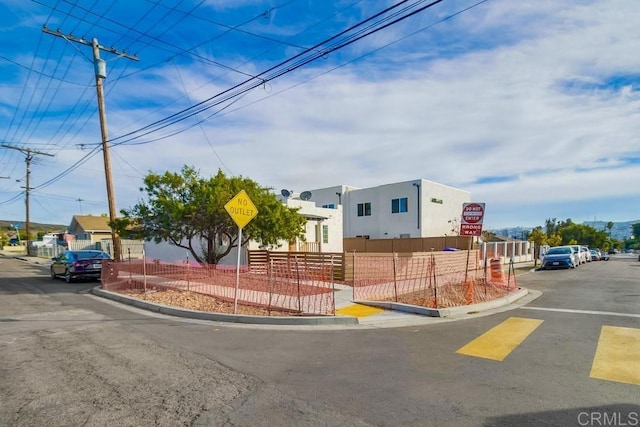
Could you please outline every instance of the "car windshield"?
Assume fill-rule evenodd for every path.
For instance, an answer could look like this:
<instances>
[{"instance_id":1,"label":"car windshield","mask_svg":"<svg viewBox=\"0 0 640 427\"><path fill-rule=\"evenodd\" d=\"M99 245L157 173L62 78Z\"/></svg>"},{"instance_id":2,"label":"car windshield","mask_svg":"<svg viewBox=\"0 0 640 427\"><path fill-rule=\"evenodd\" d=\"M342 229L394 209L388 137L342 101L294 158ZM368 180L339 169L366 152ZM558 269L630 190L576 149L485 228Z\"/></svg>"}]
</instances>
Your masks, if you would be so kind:
<instances>
[{"instance_id":1,"label":"car windshield","mask_svg":"<svg viewBox=\"0 0 640 427\"><path fill-rule=\"evenodd\" d=\"M550 248L547 252L548 255L567 254L569 254L571 253L571 249L566 247L556 247L554 248Z\"/></svg>"},{"instance_id":2,"label":"car windshield","mask_svg":"<svg viewBox=\"0 0 640 427\"><path fill-rule=\"evenodd\" d=\"M84 252L76 252L75 255L77 259L88 259L99 258L103 258L103 252L99 251L86 251Z\"/></svg>"}]
</instances>

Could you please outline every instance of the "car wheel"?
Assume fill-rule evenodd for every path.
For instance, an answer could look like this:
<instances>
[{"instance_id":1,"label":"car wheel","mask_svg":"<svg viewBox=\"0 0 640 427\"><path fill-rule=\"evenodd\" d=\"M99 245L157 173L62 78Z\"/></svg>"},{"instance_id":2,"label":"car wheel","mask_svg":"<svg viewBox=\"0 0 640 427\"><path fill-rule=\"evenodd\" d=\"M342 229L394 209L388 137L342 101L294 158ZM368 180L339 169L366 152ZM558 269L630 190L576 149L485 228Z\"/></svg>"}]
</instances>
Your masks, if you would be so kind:
<instances>
[{"instance_id":1,"label":"car wheel","mask_svg":"<svg viewBox=\"0 0 640 427\"><path fill-rule=\"evenodd\" d=\"M65 280L67 283L71 283L73 280L72 276L69 270L65 270Z\"/></svg>"},{"instance_id":2,"label":"car wheel","mask_svg":"<svg viewBox=\"0 0 640 427\"><path fill-rule=\"evenodd\" d=\"M56 272L55 274L54 270L52 266L50 269L50 275L52 279L56 279L57 277Z\"/></svg>"}]
</instances>

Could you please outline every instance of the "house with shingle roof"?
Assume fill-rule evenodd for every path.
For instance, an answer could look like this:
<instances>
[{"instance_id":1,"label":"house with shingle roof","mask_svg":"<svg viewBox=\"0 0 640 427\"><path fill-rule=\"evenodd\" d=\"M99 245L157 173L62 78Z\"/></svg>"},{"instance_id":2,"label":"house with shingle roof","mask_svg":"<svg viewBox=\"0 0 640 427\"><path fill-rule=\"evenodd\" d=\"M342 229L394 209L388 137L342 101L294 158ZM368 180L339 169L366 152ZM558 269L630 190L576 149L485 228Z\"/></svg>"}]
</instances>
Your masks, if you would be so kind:
<instances>
[{"instance_id":1,"label":"house with shingle roof","mask_svg":"<svg viewBox=\"0 0 640 427\"><path fill-rule=\"evenodd\" d=\"M92 244L98 243L103 239L111 239L112 230L108 223L110 218L106 216L78 215L74 215L70 224L68 232L75 236L76 240L90 240Z\"/></svg>"}]
</instances>

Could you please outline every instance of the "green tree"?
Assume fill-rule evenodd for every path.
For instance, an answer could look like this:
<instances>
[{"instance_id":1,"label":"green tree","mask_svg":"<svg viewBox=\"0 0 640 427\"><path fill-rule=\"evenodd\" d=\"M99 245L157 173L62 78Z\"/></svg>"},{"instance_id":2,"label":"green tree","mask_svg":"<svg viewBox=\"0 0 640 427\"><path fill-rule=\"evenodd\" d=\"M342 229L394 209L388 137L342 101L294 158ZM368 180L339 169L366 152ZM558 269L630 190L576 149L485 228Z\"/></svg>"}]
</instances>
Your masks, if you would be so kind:
<instances>
[{"instance_id":1,"label":"green tree","mask_svg":"<svg viewBox=\"0 0 640 427\"><path fill-rule=\"evenodd\" d=\"M534 268L537 264L537 261L540 255L540 249L543 245L547 244L547 237L546 233L542 229L542 227L538 226L531 231L528 236L528 241L534 242Z\"/></svg>"},{"instance_id":2,"label":"green tree","mask_svg":"<svg viewBox=\"0 0 640 427\"><path fill-rule=\"evenodd\" d=\"M578 244L601 249L612 247L616 241L610 238L610 233L603 230L598 231L593 226L575 223L569 218L564 221L559 222L554 218L545 220L545 227L547 239L546 244L551 246L566 245L574 245ZM607 226L609 229L613 227L613 223L611 221Z\"/></svg>"},{"instance_id":3,"label":"green tree","mask_svg":"<svg viewBox=\"0 0 640 427\"><path fill-rule=\"evenodd\" d=\"M545 220L545 228L547 236L551 236L557 234L558 227L558 223L556 218L549 218Z\"/></svg>"},{"instance_id":4,"label":"green tree","mask_svg":"<svg viewBox=\"0 0 640 427\"><path fill-rule=\"evenodd\" d=\"M151 172L144 179L144 187L139 190L147 193L147 201L138 203L133 208L120 210L122 217L111 224L123 238L139 238L158 243L164 241L189 251L198 263L216 264L234 248L238 246L238 228L223 206L240 191L244 189L257 208L259 214L243 229L241 247L251 240L257 241L263 249L273 247L283 240L290 241L298 237L302 238L306 221L297 211L282 204L272 192L246 177L226 177L222 171L206 180L192 167L184 166L180 173L165 172L162 176Z\"/></svg>"},{"instance_id":5,"label":"green tree","mask_svg":"<svg viewBox=\"0 0 640 427\"><path fill-rule=\"evenodd\" d=\"M562 244L562 238L560 235L556 234L555 234L551 236L547 236L547 244L550 246L558 246Z\"/></svg>"},{"instance_id":6,"label":"green tree","mask_svg":"<svg viewBox=\"0 0 640 427\"><path fill-rule=\"evenodd\" d=\"M632 235L629 239L625 237L623 241L620 246L625 249L634 249L632 250L640 249L640 222L631 224L633 237Z\"/></svg>"},{"instance_id":7,"label":"green tree","mask_svg":"<svg viewBox=\"0 0 640 427\"><path fill-rule=\"evenodd\" d=\"M575 245L583 243L582 240L584 230L580 225L572 222L566 223L561 223L558 229L558 233L562 238L562 244Z\"/></svg>"}]
</instances>

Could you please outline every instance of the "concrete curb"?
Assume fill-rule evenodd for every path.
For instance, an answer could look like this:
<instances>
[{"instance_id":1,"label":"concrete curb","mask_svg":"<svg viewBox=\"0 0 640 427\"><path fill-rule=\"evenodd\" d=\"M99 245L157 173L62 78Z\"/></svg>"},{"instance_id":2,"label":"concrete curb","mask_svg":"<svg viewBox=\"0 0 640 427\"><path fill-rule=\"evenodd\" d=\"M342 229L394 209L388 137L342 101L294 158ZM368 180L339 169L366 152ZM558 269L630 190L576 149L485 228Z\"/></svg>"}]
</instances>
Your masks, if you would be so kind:
<instances>
[{"instance_id":1,"label":"concrete curb","mask_svg":"<svg viewBox=\"0 0 640 427\"><path fill-rule=\"evenodd\" d=\"M353 302L360 304L383 308L391 310L423 315L431 317L451 317L485 311L508 305L521 298L527 295L530 292L525 288L519 288L519 290L505 297L499 298L491 301L463 306L457 307L453 307L442 309L435 309L399 303L383 301L363 301L359 300Z\"/></svg>"},{"instance_id":2,"label":"concrete curb","mask_svg":"<svg viewBox=\"0 0 640 427\"><path fill-rule=\"evenodd\" d=\"M129 297L102 289L98 286L91 289L92 294L112 300L121 303L126 304L143 309L173 316L205 320L234 323L253 324L276 325L324 325L351 326L358 325L359 321L356 317L348 316L278 316L270 317L266 316L244 315L213 313L173 307L149 302Z\"/></svg>"},{"instance_id":3,"label":"concrete curb","mask_svg":"<svg viewBox=\"0 0 640 427\"><path fill-rule=\"evenodd\" d=\"M33 257L29 257L23 254L17 254L13 253L1 252L0 255L7 258L11 258L16 259L34 264L41 265L45 265L51 262L49 259Z\"/></svg>"}]
</instances>

